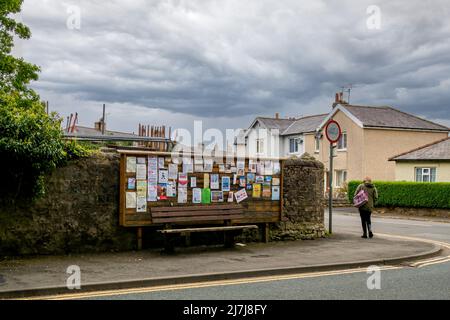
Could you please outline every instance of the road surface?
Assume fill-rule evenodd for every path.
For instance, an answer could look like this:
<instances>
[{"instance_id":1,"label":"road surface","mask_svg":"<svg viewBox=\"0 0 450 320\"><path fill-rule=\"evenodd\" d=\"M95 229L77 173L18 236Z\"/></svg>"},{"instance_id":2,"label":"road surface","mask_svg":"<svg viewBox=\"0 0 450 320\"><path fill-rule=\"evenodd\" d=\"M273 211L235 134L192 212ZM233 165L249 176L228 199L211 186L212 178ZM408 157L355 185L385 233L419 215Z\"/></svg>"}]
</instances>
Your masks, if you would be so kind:
<instances>
[{"instance_id":1,"label":"road surface","mask_svg":"<svg viewBox=\"0 0 450 320\"><path fill-rule=\"evenodd\" d=\"M97 293L78 297L85 299L115 299L119 300L128 299L174 299L178 300L213 299L248 299L253 300L276 299L450 299L450 261L444 262L432 258L415 266L403 266L381 267L379 283L371 277L369 283L372 289L368 289L368 280L372 273L368 274L366 269L357 271L353 270L270 277L258 279L235 280L210 283L178 285L161 288L153 288L129 290L124 290L107 294ZM373 217L372 221L374 233L390 234L438 241L450 244L450 223L389 218L379 218ZM360 228L359 216L345 209L336 209L333 218L333 232L337 233L342 232L360 233ZM361 239L361 241L370 241L370 239Z\"/></svg>"}]
</instances>

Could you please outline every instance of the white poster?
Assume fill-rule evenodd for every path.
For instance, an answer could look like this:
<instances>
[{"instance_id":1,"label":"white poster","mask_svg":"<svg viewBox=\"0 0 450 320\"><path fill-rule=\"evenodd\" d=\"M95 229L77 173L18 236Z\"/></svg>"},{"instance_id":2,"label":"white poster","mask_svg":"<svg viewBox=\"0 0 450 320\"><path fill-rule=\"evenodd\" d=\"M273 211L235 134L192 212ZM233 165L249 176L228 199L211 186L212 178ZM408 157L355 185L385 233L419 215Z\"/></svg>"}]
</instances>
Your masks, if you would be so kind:
<instances>
[{"instance_id":1,"label":"white poster","mask_svg":"<svg viewBox=\"0 0 450 320\"><path fill-rule=\"evenodd\" d=\"M167 197L176 197L177 195L176 188L177 190L177 185L176 181L169 181L167 185Z\"/></svg>"},{"instance_id":2,"label":"white poster","mask_svg":"<svg viewBox=\"0 0 450 320\"><path fill-rule=\"evenodd\" d=\"M127 157L126 160L126 172L133 173L137 172L136 171L136 157Z\"/></svg>"},{"instance_id":3,"label":"white poster","mask_svg":"<svg viewBox=\"0 0 450 320\"><path fill-rule=\"evenodd\" d=\"M264 174L267 175L272 175L273 173L273 164L271 160L266 160L264 163Z\"/></svg>"},{"instance_id":4,"label":"white poster","mask_svg":"<svg viewBox=\"0 0 450 320\"><path fill-rule=\"evenodd\" d=\"M137 207L136 211L139 212L146 212L147 210L147 198L145 197L137 197Z\"/></svg>"},{"instance_id":5,"label":"white poster","mask_svg":"<svg viewBox=\"0 0 450 320\"><path fill-rule=\"evenodd\" d=\"M182 167L182 171L185 173L193 173L194 171L193 164L185 163L183 163Z\"/></svg>"},{"instance_id":6,"label":"white poster","mask_svg":"<svg viewBox=\"0 0 450 320\"><path fill-rule=\"evenodd\" d=\"M205 159L204 162L204 172L212 172L213 168L213 159Z\"/></svg>"},{"instance_id":7,"label":"white poster","mask_svg":"<svg viewBox=\"0 0 450 320\"><path fill-rule=\"evenodd\" d=\"M168 179L176 180L178 177L178 165L176 164L169 164Z\"/></svg>"},{"instance_id":8,"label":"white poster","mask_svg":"<svg viewBox=\"0 0 450 320\"><path fill-rule=\"evenodd\" d=\"M219 178L219 174L211 174L210 177L211 178L210 181L211 184L210 189L214 190L215 189L219 189L220 187Z\"/></svg>"},{"instance_id":9,"label":"white poster","mask_svg":"<svg viewBox=\"0 0 450 320\"><path fill-rule=\"evenodd\" d=\"M191 184L191 188L195 188L197 186L196 181L197 183L196 177L192 177L190 178Z\"/></svg>"},{"instance_id":10,"label":"white poster","mask_svg":"<svg viewBox=\"0 0 450 320\"><path fill-rule=\"evenodd\" d=\"M158 169L162 169L165 168L165 158L163 157L158 157Z\"/></svg>"},{"instance_id":11,"label":"white poster","mask_svg":"<svg viewBox=\"0 0 450 320\"><path fill-rule=\"evenodd\" d=\"M151 156L149 156L148 159L148 184L156 185L158 182L158 178L157 161L157 157Z\"/></svg>"},{"instance_id":12,"label":"white poster","mask_svg":"<svg viewBox=\"0 0 450 320\"><path fill-rule=\"evenodd\" d=\"M230 184L231 186L230 177L228 176L222 176L222 191L223 191L227 192L230 191Z\"/></svg>"},{"instance_id":13,"label":"white poster","mask_svg":"<svg viewBox=\"0 0 450 320\"><path fill-rule=\"evenodd\" d=\"M280 174L281 169L280 168L280 162L276 161L278 162L274 162L273 165L273 174L275 175Z\"/></svg>"},{"instance_id":14,"label":"white poster","mask_svg":"<svg viewBox=\"0 0 450 320\"><path fill-rule=\"evenodd\" d=\"M241 189L239 191L235 192L235 196L237 203L239 203L248 198L248 196L245 188Z\"/></svg>"},{"instance_id":15,"label":"white poster","mask_svg":"<svg viewBox=\"0 0 450 320\"><path fill-rule=\"evenodd\" d=\"M139 180L146 180L147 178L147 168L145 164L137 164L136 167L136 179Z\"/></svg>"},{"instance_id":16,"label":"white poster","mask_svg":"<svg viewBox=\"0 0 450 320\"><path fill-rule=\"evenodd\" d=\"M280 199L280 187L278 186L272 186L272 197L271 199L275 201L281 200Z\"/></svg>"},{"instance_id":17,"label":"white poster","mask_svg":"<svg viewBox=\"0 0 450 320\"><path fill-rule=\"evenodd\" d=\"M158 181L160 183L168 183L168 170L164 170L166 169L163 170L159 170L159 174Z\"/></svg>"},{"instance_id":18,"label":"white poster","mask_svg":"<svg viewBox=\"0 0 450 320\"><path fill-rule=\"evenodd\" d=\"M134 192L126 192L126 208L136 208L136 193Z\"/></svg>"},{"instance_id":19,"label":"white poster","mask_svg":"<svg viewBox=\"0 0 450 320\"><path fill-rule=\"evenodd\" d=\"M187 187L183 187L179 186L178 189L178 203L187 203Z\"/></svg>"},{"instance_id":20,"label":"white poster","mask_svg":"<svg viewBox=\"0 0 450 320\"><path fill-rule=\"evenodd\" d=\"M151 184L149 181L148 186L148 201L152 202L156 202L157 200L157 184Z\"/></svg>"},{"instance_id":21,"label":"white poster","mask_svg":"<svg viewBox=\"0 0 450 320\"><path fill-rule=\"evenodd\" d=\"M240 175L244 175L245 173L245 160L237 160L237 174Z\"/></svg>"},{"instance_id":22,"label":"white poster","mask_svg":"<svg viewBox=\"0 0 450 320\"><path fill-rule=\"evenodd\" d=\"M193 188L192 191L192 202L195 203L201 203L201 199L202 195L201 188Z\"/></svg>"}]
</instances>

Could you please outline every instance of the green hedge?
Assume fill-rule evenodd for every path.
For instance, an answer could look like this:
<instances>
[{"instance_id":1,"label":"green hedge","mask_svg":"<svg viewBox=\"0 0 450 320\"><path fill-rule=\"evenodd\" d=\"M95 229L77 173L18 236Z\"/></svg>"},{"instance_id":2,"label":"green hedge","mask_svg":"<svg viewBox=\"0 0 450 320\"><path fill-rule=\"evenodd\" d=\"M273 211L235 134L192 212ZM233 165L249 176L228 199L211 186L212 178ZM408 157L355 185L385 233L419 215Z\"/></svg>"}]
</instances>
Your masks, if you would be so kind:
<instances>
[{"instance_id":1,"label":"green hedge","mask_svg":"<svg viewBox=\"0 0 450 320\"><path fill-rule=\"evenodd\" d=\"M396 182L374 181L374 182L379 194L379 198L376 204L377 207L402 207L425 208L431 208L450 209L450 183L430 183L408 182ZM350 181L348 184L348 195L350 202L352 202L355 191L361 181Z\"/></svg>"}]
</instances>

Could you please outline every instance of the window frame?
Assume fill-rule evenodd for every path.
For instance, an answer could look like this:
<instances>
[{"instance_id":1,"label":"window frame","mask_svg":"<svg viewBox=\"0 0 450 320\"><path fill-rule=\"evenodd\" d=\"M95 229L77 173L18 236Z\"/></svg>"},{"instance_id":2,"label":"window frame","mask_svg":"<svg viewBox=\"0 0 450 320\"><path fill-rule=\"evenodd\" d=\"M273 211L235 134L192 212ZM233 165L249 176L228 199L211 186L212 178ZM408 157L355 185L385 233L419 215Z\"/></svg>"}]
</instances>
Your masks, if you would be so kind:
<instances>
[{"instance_id":1,"label":"window frame","mask_svg":"<svg viewBox=\"0 0 450 320\"><path fill-rule=\"evenodd\" d=\"M342 169L338 169L340 170L335 170L335 176L334 183L336 188L342 188L345 183L347 182L348 176L348 170ZM338 176L341 176L342 180L342 184L338 184Z\"/></svg>"},{"instance_id":2,"label":"window frame","mask_svg":"<svg viewBox=\"0 0 450 320\"><path fill-rule=\"evenodd\" d=\"M264 152L264 139L262 138L257 138L256 141L256 154L263 154Z\"/></svg>"},{"instance_id":3,"label":"window frame","mask_svg":"<svg viewBox=\"0 0 450 320\"><path fill-rule=\"evenodd\" d=\"M348 139L347 132L345 131L343 131L341 136L337 143L336 150L339 151L347 151L348 143ZM345 141L345 146L341 148L340 146L342 142L343 145ZM344 137L345 135L345 139Z\"/></svg>"},{"instance_id":4,"label":"window frame","mask_svg":"<svg viewBox=\"0 0 450 320\"><path fill-rule=\"evenodd\" d=\"M414 170L415 174L414 181L417 182L424 182L426 183L431 182L429 183L437 182L437 167L415 167ZM424 177L428 177L428 181L424 181ZM420 176L418 174L418 170L420 170ZM419 178L419 176L420 177L420 181Z\"/></svg>"},{"instance_id":5,"label":"window frame","mask_svg":"<svg viewBox=\"0 0 450 320\"><path fill-rule=\"evenodd\" d=\"M295 138L290 138L288 139L289 145L289 154L298 154L300 151L300 147L302 140L302 139L298 137L293 137ZM294 145L296 148L296 150L295 151L291 151L291 141L294 141Z\"/></svg>"},{"instance_id":6,"label":"window frame","mask_svg":"<svg viewBox=\"0 0 450 320\"><path fill-rule=\"evenodd\" d=\"M320 153L320 147L321 137L319 136L315 136L315 153Z\"/></svg>"}]
</instances>

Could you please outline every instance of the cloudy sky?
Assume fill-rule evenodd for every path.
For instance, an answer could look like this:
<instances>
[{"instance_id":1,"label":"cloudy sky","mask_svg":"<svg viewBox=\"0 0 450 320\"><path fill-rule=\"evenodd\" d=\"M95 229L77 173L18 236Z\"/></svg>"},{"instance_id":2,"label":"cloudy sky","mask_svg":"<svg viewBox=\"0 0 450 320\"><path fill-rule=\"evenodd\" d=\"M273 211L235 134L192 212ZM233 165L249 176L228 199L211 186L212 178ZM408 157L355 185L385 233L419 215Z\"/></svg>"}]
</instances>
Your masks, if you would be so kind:
<instances>
[{"instance_id":1,"label":"cloudy sky","mask_svg":"<svg viewBox=\"0 0 450 320\"><path fill-rule=\"evenodd\" d=\"M378 0L311 1L293 0L189 0L126 0L83 0L79 1L43 0L25 0L20 19L32 29L32 39L18 44L16 52L42 68L40 80L33 84L43 99L50 101L50 108L65 117L72 112L79 112L81 125L91 125L101 116L102 104L107 103L107 121L109 129L136 131L138 123L164 124L177 128L192 128L193 120L202 120L205 127L230 128L247 127L256 115L273 116L276 111L284 117L329 112L335 94L343 85L352 84L351 104L390 105L450 126L450 4L448 0ZM370 4L380 8L380 20L373 9L367 11Z\"/></svg>"}]
</instances>

